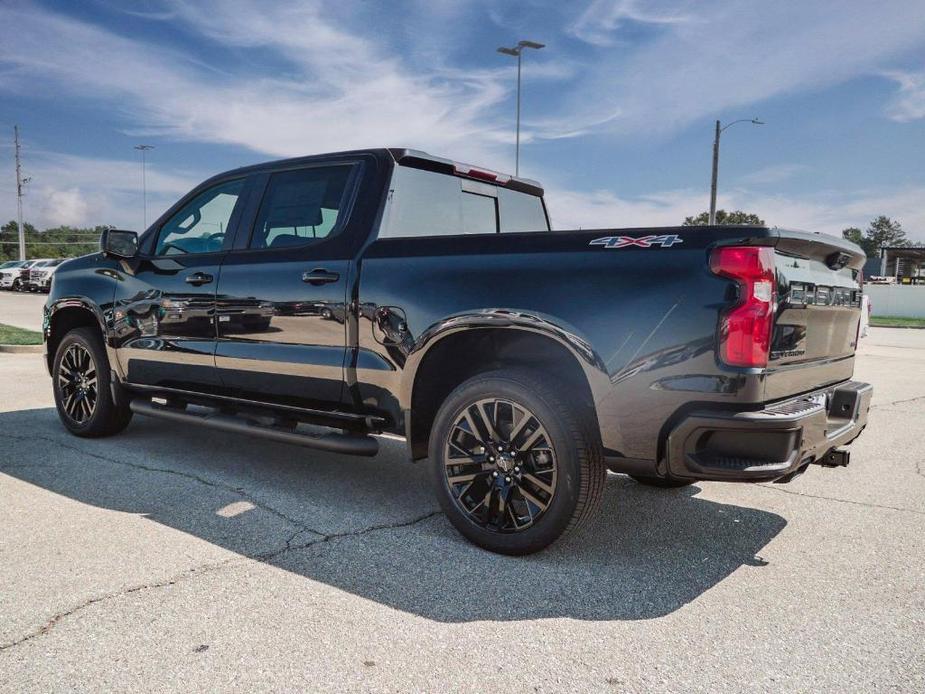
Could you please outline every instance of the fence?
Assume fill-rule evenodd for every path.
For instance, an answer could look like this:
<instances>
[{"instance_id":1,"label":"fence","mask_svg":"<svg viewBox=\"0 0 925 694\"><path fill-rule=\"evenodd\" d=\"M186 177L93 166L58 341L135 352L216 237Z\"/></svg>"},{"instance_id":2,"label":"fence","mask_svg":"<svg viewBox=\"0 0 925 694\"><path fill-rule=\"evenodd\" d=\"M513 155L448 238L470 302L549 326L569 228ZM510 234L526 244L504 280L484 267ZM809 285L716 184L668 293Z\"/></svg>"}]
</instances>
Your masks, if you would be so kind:
<instances>
[{"instance_id":1,"label":"fence","mask_svg":"<svg viewBox=\"0 0 925 694\"><path fill-rule=\"evenodd\" d=\"M925 318L925 286L899 285L880 285L866 284L863 291L870 297L872 316L888 316Z\"/></svg>"}]
</instances>

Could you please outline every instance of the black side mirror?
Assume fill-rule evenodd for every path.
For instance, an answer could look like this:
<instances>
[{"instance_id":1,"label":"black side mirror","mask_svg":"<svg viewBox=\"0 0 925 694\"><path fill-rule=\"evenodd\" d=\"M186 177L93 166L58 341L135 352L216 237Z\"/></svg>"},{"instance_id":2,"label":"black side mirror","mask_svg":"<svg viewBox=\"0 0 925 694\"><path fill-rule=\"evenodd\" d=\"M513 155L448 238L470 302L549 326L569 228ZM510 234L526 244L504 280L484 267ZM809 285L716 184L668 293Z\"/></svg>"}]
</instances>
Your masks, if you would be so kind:
<instances>
[{"instance_id":1,"label":"black side mirror","mask_svg":"<svg viewBox=\"0 0 925 694\"><path fill-rule=\"evenodd\" d=\"M102 232L100 240L100 247L103 252L109 255L120 258L127 259L135 257L138 252L138 234L133 231L109 229Z\"/></svg>"}]
</instances>

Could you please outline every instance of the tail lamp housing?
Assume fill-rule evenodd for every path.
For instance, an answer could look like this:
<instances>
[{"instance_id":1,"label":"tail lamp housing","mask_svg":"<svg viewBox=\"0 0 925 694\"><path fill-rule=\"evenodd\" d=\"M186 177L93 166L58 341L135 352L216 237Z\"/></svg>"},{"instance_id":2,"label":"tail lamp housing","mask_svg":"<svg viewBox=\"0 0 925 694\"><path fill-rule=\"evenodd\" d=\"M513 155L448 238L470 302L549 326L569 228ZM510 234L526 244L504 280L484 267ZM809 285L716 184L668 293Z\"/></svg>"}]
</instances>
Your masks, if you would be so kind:
<instances>
[{"instance_id":1,"label":"tail lamp housing","mask_svg":"<svg viewBox=\"0 0 925 694\"><path fill-rule=\"evenodd\" d=\"M719 320L718 341L718 351L721 361L730 366L754 368L761 368L767 366L769 356L776 299L776 285L773 248L765 246L728 246L715 248L710 255L710 269L714 274L736 281L738 294L735 304L722 313Z\"/></svg>"}]
</instances>

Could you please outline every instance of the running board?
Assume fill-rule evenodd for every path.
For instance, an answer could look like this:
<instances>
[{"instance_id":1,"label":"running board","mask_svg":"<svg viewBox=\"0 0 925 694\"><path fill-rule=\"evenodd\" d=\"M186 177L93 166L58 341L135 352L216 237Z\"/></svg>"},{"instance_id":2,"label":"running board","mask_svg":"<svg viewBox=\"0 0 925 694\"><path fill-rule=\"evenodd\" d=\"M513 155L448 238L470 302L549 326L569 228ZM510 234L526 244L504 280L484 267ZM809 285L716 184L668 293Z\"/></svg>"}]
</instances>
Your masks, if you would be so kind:
<instances>
[{"instance_id":1,"label":"running board","mask_svg":"<svg viewBox=\"0 0 925 694\"><path fill-rule=\"evenodd\" d=\"M201 413L156 404L148 400L135 398L129 403L130 409L137 414L156 417L179 423L204 426L227 432L256 436L282 443L292 444L336 453L365 456L375 456L378 452L378 441L370 436L332 433L316 434L304 433L276 426L263 424L231 415L208 411Z\"/></svg>"}]
</instances>

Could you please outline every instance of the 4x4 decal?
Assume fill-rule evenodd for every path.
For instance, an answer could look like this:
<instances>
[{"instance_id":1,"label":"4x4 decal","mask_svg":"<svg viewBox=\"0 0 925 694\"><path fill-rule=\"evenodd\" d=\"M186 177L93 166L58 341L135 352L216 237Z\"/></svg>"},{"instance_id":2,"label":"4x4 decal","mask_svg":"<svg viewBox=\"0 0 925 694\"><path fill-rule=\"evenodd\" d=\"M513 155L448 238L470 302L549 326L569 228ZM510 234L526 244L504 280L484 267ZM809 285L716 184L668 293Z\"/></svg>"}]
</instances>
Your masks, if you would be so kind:
<instances>
[{"instance_id":1,"label":"4x4 decal","mask_svg":"<svg viewBox=\"0 0 925 694\"><path fill-rule=\"evenodd\" d=\"M615 236L603 237L590 241L588 245L602 245L608 248L618 248L634 247L649 248L653 246L659 246L663 248L670 247L683 241L677 234L671 235L652 235L639 237L625 236Z\"/></svg>"}]
</instances>

